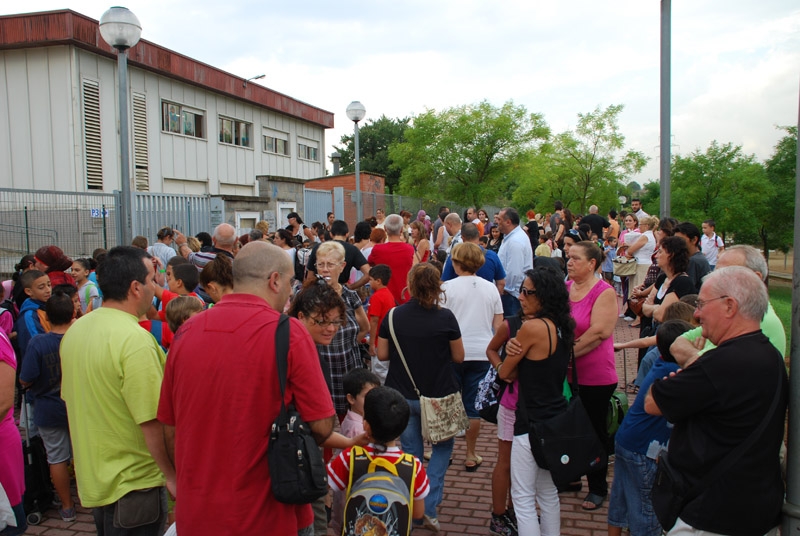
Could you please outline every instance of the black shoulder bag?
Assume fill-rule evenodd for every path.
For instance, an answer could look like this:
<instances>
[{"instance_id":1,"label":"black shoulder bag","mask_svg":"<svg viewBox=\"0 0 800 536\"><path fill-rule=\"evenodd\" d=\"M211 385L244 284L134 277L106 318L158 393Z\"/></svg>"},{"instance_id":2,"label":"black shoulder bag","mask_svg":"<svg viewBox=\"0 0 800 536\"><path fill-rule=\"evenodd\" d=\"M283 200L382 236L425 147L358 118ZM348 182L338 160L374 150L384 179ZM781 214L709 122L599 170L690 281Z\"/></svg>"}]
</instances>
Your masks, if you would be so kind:
<instances>
[{"instance_id":1,"label":"black shoulder bag","mask_svg":"<svg viewBox=\"0 0 800 536\"><path fill-rule=\"evenodd\" d=\"M305 504L310 503L327 493L327 479L325 467L321 452L311 433L310 427L302 419L292 403L287 407L285 403L285 387L287 379L290 325L288 316L281 315L275 334L277 367L281 396L281 411L272 425L267 455L270 473L272 493L279 502L291 504Z\"/></svg>"},{"instance_id":2,"label":"black shoulder bag","mask_svg":"<svg viewBox=\"0 0 800 536\"><path fill-rule=\"evenodd\" d=\"M531 423L529 436L532 452L537 465L550 471L553 481L558 488L565 487L590 471L596 469L606 463L605 450L580 399L574 350L571 350L572 381L571 386L573 394L567 408L563 413L544 421Z\"/></svg>"},{"instance_id":3,"label":"black shoulder bag","mask_svg":"<svg viewBox=\"0 0 800 536\"><path fill-rule=\"evenodd\" d=\"M658 457L655 479L651 492L651 499L656 516L665 531L669 531L675 524L683 509L717 479L732 468L762 434L777 409L780 395L781 370L779 366L778 371L779 384L766 418L761 421L759 425L747 439L732 450L714 466L698 484L688 489L684 477L669 462L668 451L660 453Z\"/></svg>"}]
</instances>

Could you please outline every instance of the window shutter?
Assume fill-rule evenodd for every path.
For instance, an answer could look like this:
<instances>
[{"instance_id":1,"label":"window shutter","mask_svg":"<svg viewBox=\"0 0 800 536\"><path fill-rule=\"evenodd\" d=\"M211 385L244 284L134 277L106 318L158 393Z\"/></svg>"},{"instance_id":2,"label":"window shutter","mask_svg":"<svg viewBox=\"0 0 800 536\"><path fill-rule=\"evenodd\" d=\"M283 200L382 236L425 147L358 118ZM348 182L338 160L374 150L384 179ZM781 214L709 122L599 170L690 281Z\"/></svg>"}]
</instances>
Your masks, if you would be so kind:
<instances>
[{"instance_id":1,"label":"window shutter","mask_svg":"<svg viewBox=\"0 0 800 536\"><path fill-rule=\"evenodd\" d=\"M88 190L103 190L102 152L100 112L99 91L99 83L91 80L83 80L82 84L83 94L83 109L84 143L86 170L86 185Z\"/></svg>"},{"instance_id":2,"label":"window shutter","mask_svg":"<svg viewBox=\"0 0 800 536\"><path fill-rule=\"evenodd\" d=\"M135 93L133 95L133 130L134 152L134 163L136 191L149 191L149 173L148 164L149 160L148 153L146 95Z\"/></svg>"}]
</instances>

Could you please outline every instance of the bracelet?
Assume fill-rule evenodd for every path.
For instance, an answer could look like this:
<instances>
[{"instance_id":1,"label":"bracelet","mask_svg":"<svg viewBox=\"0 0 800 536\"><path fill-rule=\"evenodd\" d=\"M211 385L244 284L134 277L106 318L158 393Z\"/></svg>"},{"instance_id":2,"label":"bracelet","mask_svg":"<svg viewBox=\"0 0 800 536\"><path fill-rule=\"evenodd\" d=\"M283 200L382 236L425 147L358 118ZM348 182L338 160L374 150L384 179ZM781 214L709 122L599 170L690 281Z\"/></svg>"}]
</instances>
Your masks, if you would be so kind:
<instances>
[{"instance_id":1,"label":"bracelet","mask_svg":"<svg viewBox=\"0 0 800 536\"><path fill-rule=\"evenodd\" d=\"M500 369L502 366L503 362L502 361L496 365L495 370L496 368L496 373L499 373Z\"/></svg>"},{"instance_id":2,"label":"bracelet","mask_svg":"<svg viewBox=\"0 0 800 536\"><path fill-rule=\"evenodd\" d=\"M159 269L159 271L158 269L159 273L166 273L166 270L164 269Z\"/></svg>"}]
</instances>

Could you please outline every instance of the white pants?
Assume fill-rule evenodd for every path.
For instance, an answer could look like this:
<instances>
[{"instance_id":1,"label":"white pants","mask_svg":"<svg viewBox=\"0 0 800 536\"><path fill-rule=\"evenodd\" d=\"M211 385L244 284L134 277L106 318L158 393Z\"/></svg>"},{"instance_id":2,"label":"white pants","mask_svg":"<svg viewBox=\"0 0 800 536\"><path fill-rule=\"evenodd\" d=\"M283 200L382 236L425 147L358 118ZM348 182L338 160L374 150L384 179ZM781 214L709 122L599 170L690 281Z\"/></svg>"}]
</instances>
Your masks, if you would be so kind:
<instances>
[{"instance_id":1,"label":"white pants","mask_svg":"<svg viewBox=\"0 0 800 536\"><path fill-rule=\"evenodd\" d=\"M560 532L560 504L557 489L548 470L544 470L536 464L531 451L528 434L514 436L511 455L511 491L518 527L518 536L558 536ZM541 524L538 519L536 508L537 502L541 513Z\"/></svg>"},{"instance_id":2,"label":"white pants","mask_svg":"<svg viewBox=\"0 0 800 536\"><path fill-rule=\"evenodd\" d=\"M667 536L723 536L712 532L696 529L688 524L679 517L675 525L667 534ZM778 532L778 527L775 527L764 536L777 536Z\"/></svg>"}]
</instances>

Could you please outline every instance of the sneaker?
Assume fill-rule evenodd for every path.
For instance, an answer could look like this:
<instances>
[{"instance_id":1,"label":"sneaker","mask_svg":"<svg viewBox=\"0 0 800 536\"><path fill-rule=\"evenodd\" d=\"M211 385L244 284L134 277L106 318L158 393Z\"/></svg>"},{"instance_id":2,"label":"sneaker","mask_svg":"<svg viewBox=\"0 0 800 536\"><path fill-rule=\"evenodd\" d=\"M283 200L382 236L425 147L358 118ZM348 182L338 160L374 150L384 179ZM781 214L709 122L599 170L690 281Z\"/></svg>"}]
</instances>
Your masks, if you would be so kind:
<instances>
[{"instance_id":1,"label":"sneaker","mask_svg":"<svg viewBox=\"0 0 800 536\"><path fill-rule=\"evenodd\" d=\"M632 322L636 319L628 316L626 316L622 319L626 322Z\"/></svg>"},{"instance_id":2,"label":"sneaker","mask_svg":"<svg viewBox=\"0 0 800 536\"><path fill-rule=\"evenodd\" d=\"M440 532L440 525L437 518L425 515L423 519L422 527L426 529L430 530L436 533Z\"/></svg>"},{"instance_id":3,"label":"sneaker","mask_svg":"<svg viewBox=\"0 0 800 536\"><path fill-rule=\"evenodd\" d=\"M516 526L512 523L510 518L507 513L500 515L492 514L489 530L489 534L495 536L517 536L518 532Z\"/></svg>"},{"instance_id":4,"label":"sneaker","mask_svg":"<svg viewBox=\"0 0 800 536\"><path fill-rule=\"evenodd\" d=\"M63 521L67 522L76 521L76 513L75 506L67 509L59 509L59 514Z\"/></svg>"},{"instance_id":5,"label":"sneaker","mask_svg":"<svg viewBox=\"0 0 800 536\"><path fill-rule=\"evenodd\" d=\"M505 515L511 522L515 530L517 530L517 519L515 513L514 507L513 506L509 506L506 511Z\"/></svg>"}]
</instances>

